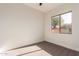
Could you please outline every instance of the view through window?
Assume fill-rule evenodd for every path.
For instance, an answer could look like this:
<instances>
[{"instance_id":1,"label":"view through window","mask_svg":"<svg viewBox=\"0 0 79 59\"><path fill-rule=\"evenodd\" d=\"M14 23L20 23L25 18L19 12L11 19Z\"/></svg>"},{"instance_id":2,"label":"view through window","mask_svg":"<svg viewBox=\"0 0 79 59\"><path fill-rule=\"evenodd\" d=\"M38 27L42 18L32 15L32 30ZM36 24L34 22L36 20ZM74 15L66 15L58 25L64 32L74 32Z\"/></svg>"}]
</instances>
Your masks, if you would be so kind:
<instances>
[{"instance_id":1,"label":"view through window","mask_svg":"<svg viewBox=\"0 0 79 59\"><path fill-rule=\"evenodd\" d=\"M52 32L59 33L67 34L71 34L72 32L72 12L65 12L67 13L60 14L56 16L53 16L51 20L51 26Z\"/></svg>"}]
</instances>

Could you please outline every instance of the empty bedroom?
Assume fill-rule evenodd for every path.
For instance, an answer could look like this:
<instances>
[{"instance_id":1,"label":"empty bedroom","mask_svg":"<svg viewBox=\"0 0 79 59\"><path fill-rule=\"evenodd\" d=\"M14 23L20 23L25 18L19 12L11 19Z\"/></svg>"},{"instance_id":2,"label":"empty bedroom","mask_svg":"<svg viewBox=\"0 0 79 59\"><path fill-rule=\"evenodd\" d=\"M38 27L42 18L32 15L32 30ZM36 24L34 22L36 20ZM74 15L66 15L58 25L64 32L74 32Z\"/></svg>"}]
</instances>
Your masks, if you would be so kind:
<instances>
[{"instance_id":1,"label":"empty bedroom","mask_svg":"<svg viewBox=\"0 0 79 59\"><path fill-rule=\"evenodd\" d=\"M79 26L78 28L79 22L79 3L0 3L0 56L79 56Z\"/></svg>"}]
</instances>

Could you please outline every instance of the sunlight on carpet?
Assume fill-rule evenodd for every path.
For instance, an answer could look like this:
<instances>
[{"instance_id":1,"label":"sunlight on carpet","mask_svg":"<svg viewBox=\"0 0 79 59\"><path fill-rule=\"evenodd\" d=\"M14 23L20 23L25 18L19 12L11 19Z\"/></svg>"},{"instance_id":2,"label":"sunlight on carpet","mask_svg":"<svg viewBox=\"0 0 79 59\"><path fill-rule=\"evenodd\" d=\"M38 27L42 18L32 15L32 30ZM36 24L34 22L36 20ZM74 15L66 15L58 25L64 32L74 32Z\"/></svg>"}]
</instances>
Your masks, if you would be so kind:
<instances>
[{"instance_id":1,"label":"sunlight on carpet","mask_svg":"<svg viewBox=\"0 0 79 59\"><path fill-rule=\"evenodd\" d=\"M31 46L22 48L9 51L8 51L4 53L0 54L0 56L51 56L51 55L36 45Z\"/></svg>"}]
</instances>

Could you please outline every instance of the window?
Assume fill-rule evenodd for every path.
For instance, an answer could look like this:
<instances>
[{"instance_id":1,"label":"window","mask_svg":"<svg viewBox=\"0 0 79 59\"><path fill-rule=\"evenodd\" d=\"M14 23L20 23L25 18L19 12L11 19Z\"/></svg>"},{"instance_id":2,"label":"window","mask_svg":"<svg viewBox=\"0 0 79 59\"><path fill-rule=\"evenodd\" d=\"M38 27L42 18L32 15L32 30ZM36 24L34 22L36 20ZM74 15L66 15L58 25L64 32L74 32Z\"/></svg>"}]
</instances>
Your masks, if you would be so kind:
<instances>
[{"instance_id":1,"label":"window","mask_svg":"<svg viewBox=\"0 0 79 59\"><path fill-rule=\"evenodd\" d=\"M51 18L51 28L52 32L65 34L71 34L72 32L72 12L70 12L72 11L68 12L54 16Z\"/></svg>"}]
</instances>

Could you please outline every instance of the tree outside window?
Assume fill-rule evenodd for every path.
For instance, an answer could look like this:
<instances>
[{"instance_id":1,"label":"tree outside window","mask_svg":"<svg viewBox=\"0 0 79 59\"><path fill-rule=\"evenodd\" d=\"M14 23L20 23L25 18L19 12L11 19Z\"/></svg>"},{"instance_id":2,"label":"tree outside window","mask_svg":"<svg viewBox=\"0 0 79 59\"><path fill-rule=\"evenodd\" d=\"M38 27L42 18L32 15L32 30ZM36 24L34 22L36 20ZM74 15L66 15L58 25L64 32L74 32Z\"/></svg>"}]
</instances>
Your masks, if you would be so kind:
<instances>
[{"instance_id":1,"label":"tree outside window","mask_svg":"<svg viewBox=\"0 0 79 59\"><path fill-rule=\"evenodd\" d=\"M72 12L68 12L66 13L65 13L52 17L51 22L51 28L52 32L59 33L67 34L71 34L72 32Z\"/></svg>"}]
</instances>

